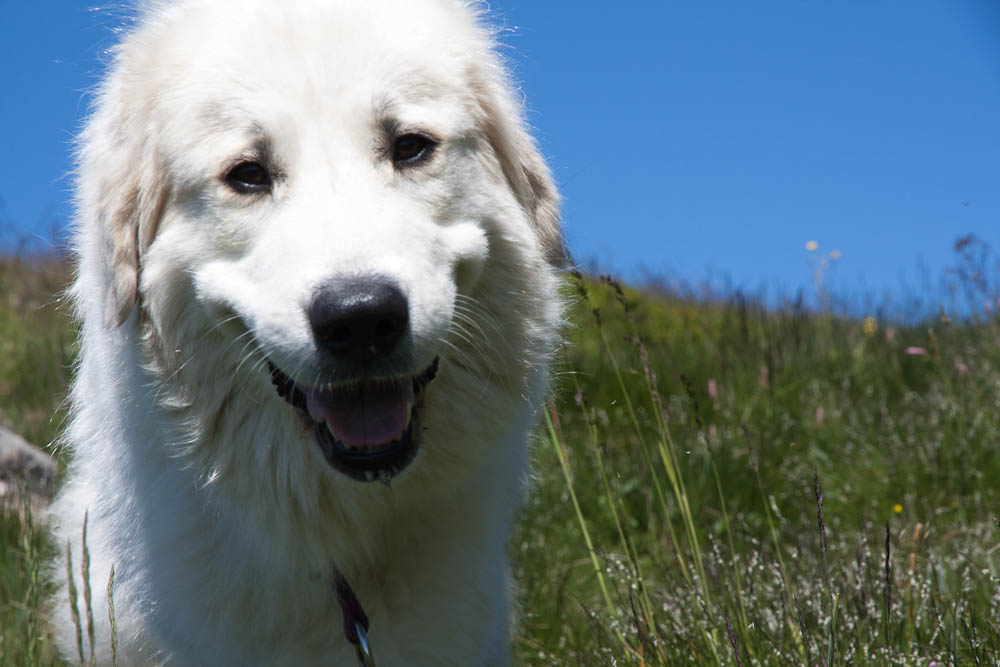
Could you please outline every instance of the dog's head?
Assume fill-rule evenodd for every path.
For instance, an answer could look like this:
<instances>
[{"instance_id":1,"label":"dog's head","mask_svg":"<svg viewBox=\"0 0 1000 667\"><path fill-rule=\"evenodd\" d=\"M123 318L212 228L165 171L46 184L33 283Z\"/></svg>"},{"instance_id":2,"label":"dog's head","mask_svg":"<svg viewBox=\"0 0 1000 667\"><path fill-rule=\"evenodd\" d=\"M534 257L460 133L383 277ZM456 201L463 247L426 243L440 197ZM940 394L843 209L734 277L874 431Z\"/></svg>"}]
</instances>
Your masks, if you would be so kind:
<instances>
[{"instance_id":1,"label":"dog's head","mask_svg":"<svg viewBox=\"0 0 1000 667\"><path fill-rule=\"evenodd\" d=\"M521 109L477 13L459 0L371 3L361 0L182 1L156 5L119 47L81 146L80 205L84 224L96 226L103 305L85 310L111 328L134 329L144 343L145 363L175 408L199 414L198 434L264 428L255 415L282 413L281 424L295 424L333 469L359 481L389 480L417 456L423 432L446 431L462 420L461 402L532 398L530 385L552 346L558 312L553 293L553 267L564 261L556 195L549 173L524 125Z\"/></svg>"}]
</instances>

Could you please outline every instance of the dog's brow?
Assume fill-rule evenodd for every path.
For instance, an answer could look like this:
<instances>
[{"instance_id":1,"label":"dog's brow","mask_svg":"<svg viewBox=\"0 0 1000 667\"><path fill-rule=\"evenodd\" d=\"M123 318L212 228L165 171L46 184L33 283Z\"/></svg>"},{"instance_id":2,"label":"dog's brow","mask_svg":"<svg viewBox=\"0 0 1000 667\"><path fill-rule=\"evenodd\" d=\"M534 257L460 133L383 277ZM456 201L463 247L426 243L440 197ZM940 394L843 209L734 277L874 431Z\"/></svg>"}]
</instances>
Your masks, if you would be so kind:
<instances>
[{"instance_id":1,"label":"dog's brow","mask_svg":"<svg viewBox=\"0 0 1000 667\"><path fill-rule=\"evenodd\" d=\"M392 118L398 106L397 100L387 95L382 95L373 101L373 116L381 122L384 123L386 119Z\"/></svg>"},{"instance_id":2,"label":"dog's brow","mask_svg":"<svg viewBox=\"0 0 1000 667\"><path fill-rule=\"evenodd\" d=\"M263 133L263 128L257 128L260 133L252 141L248 146L246 152L256 158L269 162L273 159L273 146L269 137Z\"/></svg>"},{"instance_id":3,"label":"dog's brow","mask_svg":"<svg viewBox=\"0 0 1000 667\"><path fill-rule=\"evenodd\" d=\"M204 104L201 108L199 116L206 124L230 132L241 134L247 137L248 142L265 141L269 138L269 134L261 123L252 119L252 115L238 103L234 101L222 101L216 100Z\"/></svg>"},{"instance_id":4,"label":"dog's brow","mask_svg":"<svg viewBox=\"0 0 1000 667\"><path fill-rule=\"evenodd\" d=\"M430 76L425 72L404 72L393 79L387 90L373 100L373 109L377 117L391 116L401 104L416 103L431 100L437 100L455 95L455 89L445 81Z\"/></svg>"},{"instance_id":5,"label":"dog's brow","mask_svg":"<svg viewBox=\"0 0 1000 667\"><path fill-rule=\"evenodd\" d=\"M269 166L272 171L278 170L277 159L270 137L262 134L249 136L248 140L236 145L234 150L228 159L230 166L235 163L248 160L257 161Z\"/></svg>"}]
</instances>

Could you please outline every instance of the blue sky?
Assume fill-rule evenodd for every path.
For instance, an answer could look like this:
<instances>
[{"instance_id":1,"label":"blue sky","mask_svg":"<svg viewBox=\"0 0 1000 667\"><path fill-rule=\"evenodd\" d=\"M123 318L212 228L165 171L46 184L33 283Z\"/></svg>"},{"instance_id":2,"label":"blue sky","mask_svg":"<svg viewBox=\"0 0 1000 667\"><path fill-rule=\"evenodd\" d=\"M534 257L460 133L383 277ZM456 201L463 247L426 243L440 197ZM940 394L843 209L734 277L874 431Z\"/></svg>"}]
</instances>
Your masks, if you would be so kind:
<instances>
[{"instance_id":1,"label":"blue sky","mask_svg":"<svg viewBox=\"0 0 1000 667\"><path fill-rule=\"evenodd\" d=\"M750 290L763 286L786 293L814 284L805 242L818 241L819 252L841 251L827 280L845 293L899 291L901 282L919 288L923 271L936 278L953 262L952 244L959 235L974 233L1000 251L1000 3L990 0L763 0L751 2L709 0L609 2L494 0L490 6L506 23L505 41L530 108L530 118L564 193L567 237L577 259L635 278L645 270L696 283L712 276ZM87 109L86 92L100 72L99 50L109 44L122 12L79 0L4 2L0 34L0 154L0 233L6 239L29 233L43 238L69 218L69 143Z\"/></svg>"}]
</instances>

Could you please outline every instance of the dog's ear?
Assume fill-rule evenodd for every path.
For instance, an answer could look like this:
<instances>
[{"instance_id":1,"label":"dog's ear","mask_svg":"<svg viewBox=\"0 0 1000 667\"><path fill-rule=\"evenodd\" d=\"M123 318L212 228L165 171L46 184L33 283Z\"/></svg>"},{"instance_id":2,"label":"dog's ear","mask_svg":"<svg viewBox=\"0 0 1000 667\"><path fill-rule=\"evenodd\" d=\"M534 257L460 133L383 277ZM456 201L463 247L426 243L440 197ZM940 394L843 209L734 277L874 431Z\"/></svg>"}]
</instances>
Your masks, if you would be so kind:
<instances>
[{"instance_id":1,"label":"dog's ear","mask_svg":"<svg viewBox=\"0 0 1000 667\"><path fill-rule=\"evenodd\" d=\"M127 319L138 302L141 257L151 244L163 213L168 194L164 172L150 147L150 138L146 135L148 124L142 123L140 109L127 109L114 103L116 90L113 84L105 89L98 103L98 109L81 138L81 203L85 215L96 218L86 223L99 225L105 242L104 257L106 275L105 324L110 328L120 327Z\"/></svg>"},{"instance_id":2,"label":"dog's ear","mask_svg":"<svg viewBox=\"0 0 1000 667\"><path fill-rule=\"evenodd\" d=\"M138 291L138 269L139 263L137 226L135 222L138 212L138 190L134 187L125 186L124 191L110 193L108 209L102 211L101 217L110 245L110 279L106 296L105 315L105 323L107 327L112 328L122 325L128 317L137 301Z\"/></svg>"},{"instance_id":3,"label":"dog's ear","mask_svg":"<svg viewBox=\"0 0 1000 667\"><path fill-rule=\"evenodd\" d=\"M134 175L126 181L112 187L107 207L103 212L102 218L111 247L110 258L110 282L106 300L105 323L110 328L121 326L128 318L138 300L140 259L152 242L165 205L167 190L156 178L144 178ZM160 170L147 166L152 161L148 159L132 164L136 173L148 169L147 173L158 174Z\"/></svg>"},{"instance_id":4,"label":"dog's ear","mask_svg":"<svg viewBox=\"0 0 1000 667\"><path fill-rule=\"evenodd\" d=\"M533 224L547 259L553 266L562 267L569 263L569 256L564 244L559 209L559 196L550 171L542 157L536 143L525 127L522 108L513 98L511 87L502 68L498 63L485 77L480 76L474 88L484 115L485 134L500 164L508 184L518 198Z\"/></svg>"}]
</instances>

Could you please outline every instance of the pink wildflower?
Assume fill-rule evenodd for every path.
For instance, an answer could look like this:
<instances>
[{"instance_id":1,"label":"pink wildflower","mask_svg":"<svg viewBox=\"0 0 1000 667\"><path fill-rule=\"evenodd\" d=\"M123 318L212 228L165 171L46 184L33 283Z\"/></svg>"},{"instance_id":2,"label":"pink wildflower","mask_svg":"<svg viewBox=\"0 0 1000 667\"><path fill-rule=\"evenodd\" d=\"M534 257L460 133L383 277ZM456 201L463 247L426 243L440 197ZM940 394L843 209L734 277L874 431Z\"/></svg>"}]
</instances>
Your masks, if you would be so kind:
<instances>
[{"instance_id":1,"label":"pink wildflower","mask_svg":"<svg viewBox=\"0 0 1000 667\"><path fill-rule=\"evenodd\" d=\"M822 427L824 423L825 412L823 406L817 406L815 414L816 423L818 427Z\"/></svg>"},{"instance_id":2,"label":"pink wildflower","mask_svg":"<svg viewBox=\"0 0 1000 667\"><path fill-rule=\"evenodd\" d=\"M709 398L714 402L717 400L718 394L718 390L717 383L715 379L709 379L707 383L707 390Z\"/></svg>"},{"instance_id":3,"label":"pink wildflower","mask_svg":"<svg viewBox=\"0 0 1000 667\"><path fill-rule=\"evenodd\" d=\"M905 353L906 355L915 356L926 356L926 349L922 347L916 346L911 346L906 348Z\"/></svg>"}]
</instances>

